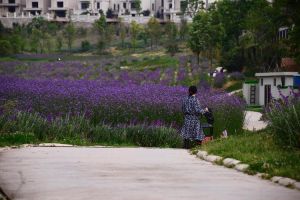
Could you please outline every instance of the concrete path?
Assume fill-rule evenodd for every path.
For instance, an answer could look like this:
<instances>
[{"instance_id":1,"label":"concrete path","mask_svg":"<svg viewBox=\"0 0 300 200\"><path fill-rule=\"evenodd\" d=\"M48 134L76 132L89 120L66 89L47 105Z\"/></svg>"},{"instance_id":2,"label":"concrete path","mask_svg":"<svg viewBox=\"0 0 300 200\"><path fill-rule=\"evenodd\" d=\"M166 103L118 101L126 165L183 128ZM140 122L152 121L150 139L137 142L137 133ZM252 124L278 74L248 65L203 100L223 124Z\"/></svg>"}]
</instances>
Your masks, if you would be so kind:
<instances>
[{"instance_id":1,"label":"concrete path","mask_svg":"<svg viewBox=\"0 0 300 200\"><path fill-rule=\"evenodd\" d=\"M261 120L262 114L259 112L250 111L246 111L245 114L245 119L244 126L243 128L247 130L253 131L254 130L260 130L266 128L267 124L267 123Z\"/></svg>"},{"instance_id":2,"label":"concrete path","mask_svg":"<svg viewBox=\"0 0 300 200\"><path fill-rule=\"evenodd\" d=\"M190 155L186 150L176 149L117 148L88 148L60 147L56 148L42 147L30 147L32 148L13 149L0 152L0 185L11 199L22 200L102 200L193 200L197 199L212 200L300 200L300 194L299 190L289 189L259 178L241 173L234 170L215 165L198 159L194 156Z\"/></svg>"}]
</instances>

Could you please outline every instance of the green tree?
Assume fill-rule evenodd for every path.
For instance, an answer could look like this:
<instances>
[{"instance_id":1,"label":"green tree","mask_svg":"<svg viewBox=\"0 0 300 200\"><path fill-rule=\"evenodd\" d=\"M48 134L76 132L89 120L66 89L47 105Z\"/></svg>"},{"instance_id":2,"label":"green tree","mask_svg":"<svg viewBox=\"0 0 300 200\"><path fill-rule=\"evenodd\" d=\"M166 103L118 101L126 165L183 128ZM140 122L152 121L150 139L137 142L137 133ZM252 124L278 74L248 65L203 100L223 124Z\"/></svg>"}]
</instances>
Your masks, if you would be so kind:
<instances>
[{"instance_id":1,"label":"green tree","mask_svg":"<svg viewBox=\"0 0 300 200\"><path fill-rule=\"evenodd\" d=\"M122 48L124 48L124 45L127 34L125 24L121 21L120 20L119 27L119 33L121 41Z\"/></svg>"},{"instance_id":2,"label":"green tree","mask_svg":"<svg viewBox=\"0 0 300 200\"><path fill-rule=\"evenodd\" d=\"M99 38L97 46L99 53L102 53L106 46L107 42L107 36L110 36L107 33L107 26L108 28L105 15L101 15L101 17L97 20L95 21L94 26L97 31L99 35Z\"/></svg>"},{"instance_id":3,"label":"green tree","mask_svg":"<svg viewBox=\"0 0 300 200\"><path fill-rule=\"evenodd\" d=\"M177 36L178 34L178 30L176 24L173 22L169 22L171 21L167 22L165 31L166 33L166 42L165 46L167 50L171 55L172 56L174 56L177 51L178 53L178 40Z\"/></svg>"},{"instance_id":4,"label":"green tree","mask_svg":"<svg viewBox=\"0 0 300 200\"><path fill-rule=\"evenodd\" d=\"M193 19L193 20L189 33L189 39L188 44L192 51L196 54L198 63L200 62L200 53L203 52L207 51L210 47L210 45L213 35L211 35L211 19L209 13L205 12L199 12Z\"/></svg>"},{"instance_id":5,"label":"green tree","mask_svg":"<svg viewBox=\"0 0 300 200\"><path fill-rule=\"evenodd\" d=\"M56 37L56 48L58 52L59 50L59 53L62 49L63 45L63 37L59 35L59 36Z\"/></svg>"},{"instance_id":6,"label":"green tree","mask_svg":"<svg viewBox=\"0 0 300 200\"><path fill-rule=\"evenodd\" d=\"M154 43L156 46L160 37L161 33L160 27L161 27L157 19L153 17L151 17L147 24L146 30L148 35L150 39L150 45L152 50Z\"/></svg>"},{"instance_id":7,"label":"green tree","mask_svg":"<svg viewBox=\"0 0 300 200\"><path fill-rule=\"evenodd\" d=\"M130 31L131 43L133 50L134 51L135 51L137 44L137 39L141 29L140 25L137 22L133 21L132 21L130 25Z\"/></svg>"},{"instance_id":8,"label":"green tree","mask_svg":"<svg viewBox=\"0 0 300 200\"><path fill-rule=\"evenodd\" d=\"M133 0L132 2L133 6L136 10L138 15L139 15L142 9L141 6L141 0Z\"/></svg>"},{"instance_id":9,"label":"green tree","mask_svg":"<svg viewBox=\"0 0 300 200\"><path fill-rule=\"evenodd\" d=\"M188 33L188 29L189 29L188 27L187 20L186 20L182 18L181 20L179 34L180 38L182 41L186 40Z\"/></svg>"},{"instance_id":10,"label":"green tree","mask_svg":"<svg viewBox=\"0 0 300 200\"><path fill-rule=\"evenodd\" d=\"M74 24L71 22L69 22L65 28L64 32L63 33L63 34L67 41L67 45L69 49L70 52L72 48L72 47L76 34L76 30Z\"/></svg>"}]
</instances>

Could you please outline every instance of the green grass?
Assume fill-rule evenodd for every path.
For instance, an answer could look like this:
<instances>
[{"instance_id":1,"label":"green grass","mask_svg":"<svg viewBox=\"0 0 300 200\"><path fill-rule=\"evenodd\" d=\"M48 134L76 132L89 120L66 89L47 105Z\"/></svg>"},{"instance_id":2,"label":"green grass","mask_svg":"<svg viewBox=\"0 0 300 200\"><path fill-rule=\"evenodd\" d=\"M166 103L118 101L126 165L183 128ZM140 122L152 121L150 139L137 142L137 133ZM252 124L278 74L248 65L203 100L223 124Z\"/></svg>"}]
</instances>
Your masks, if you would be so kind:
<instances>
[{"instance_id":1,"label":"green grass","mask_svg":"<svg viewBox=\"0 0 300 200\"><path fill-rule=\"evenodd\" d=\"M249 111L259 112L263 112L264 108L262 106L254 105L250 105L246 107L246 110Z\"/></svg>"},{"instance_id":2,"label":"green grass","mask_svg":"<svg viewBox=\"0 0 300 200\"><path fill-rule=\"evenodd\" d=\"M300 181L300 149L288 148L282 146L278 146L275 142L272 134L268 133L267 130L263 132L246 132L242 134L238 135L231 136L226 139L218 139L214 141L208 143L202 146L201 149L207 151L209 153L221 156L225 158L234 158L239 160L250 165L250 173L257 172L267 173L273 176L278 176L289 177Z\"/></svg>"},{"instance_id":3,"label":"green grass","mask_svg":"<svg viewBox=\"0 0 300 200\"><path fill-rule=\"evenodd\" d=\"M138 70L144 70L146 69L153 70L157 68L176 67L178 64L178 60L175 58L167 56L159 56L161 57L155 56L157 57L146 57L142 59L133 60L133 61L127 63L126 61L120 64L123 65L128 66L131 68L129 69Z\"/></svg>"}]
</instances>

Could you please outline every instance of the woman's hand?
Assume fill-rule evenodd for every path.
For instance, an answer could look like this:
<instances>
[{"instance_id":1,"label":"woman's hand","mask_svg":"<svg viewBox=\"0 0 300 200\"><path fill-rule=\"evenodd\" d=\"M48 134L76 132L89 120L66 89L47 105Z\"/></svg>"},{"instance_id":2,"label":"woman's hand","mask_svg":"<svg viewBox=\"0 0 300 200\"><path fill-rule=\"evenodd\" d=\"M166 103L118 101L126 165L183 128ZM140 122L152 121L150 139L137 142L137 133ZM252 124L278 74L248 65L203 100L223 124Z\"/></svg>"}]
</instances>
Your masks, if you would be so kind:
<instances>
[{"instance_id":1,"label":"woman's hand","mask_svg":"<svg viewBox=\"0 0 300 200\"><path fill-rule=\"evenodd\" d=\"M209 109L207 107L203 110L205 110L205 112L209 112Z\"/></svg>"}]
</instances>

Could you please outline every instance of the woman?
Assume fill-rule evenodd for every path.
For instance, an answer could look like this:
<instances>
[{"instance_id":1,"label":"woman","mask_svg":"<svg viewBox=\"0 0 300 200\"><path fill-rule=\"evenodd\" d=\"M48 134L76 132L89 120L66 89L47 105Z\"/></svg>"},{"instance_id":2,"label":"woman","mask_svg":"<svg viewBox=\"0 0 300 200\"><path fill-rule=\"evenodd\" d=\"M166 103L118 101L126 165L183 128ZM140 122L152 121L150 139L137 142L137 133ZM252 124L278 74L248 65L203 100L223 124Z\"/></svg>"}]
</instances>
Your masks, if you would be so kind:
<instances>
[{"instance_id":1,"label":"woman","mask_svg":"<svg viewBox=\"0 0 300 200\"><path fill-rule=\"evenodd\" d=\"M191 141L195 141L199 144L201 144L202 140L204 140L204 135L199 118L200 115L205 113L208 109L207 108L203 109L201 107L199 102L197 98L196 99L197 87L195 86L190 86L188 91L189 95L183 99L182 106L182 111L184 115L184 124L181 130L181 134L184 140L184 148L190 148L190 143Z\"/></svg>"}]
</instances>

